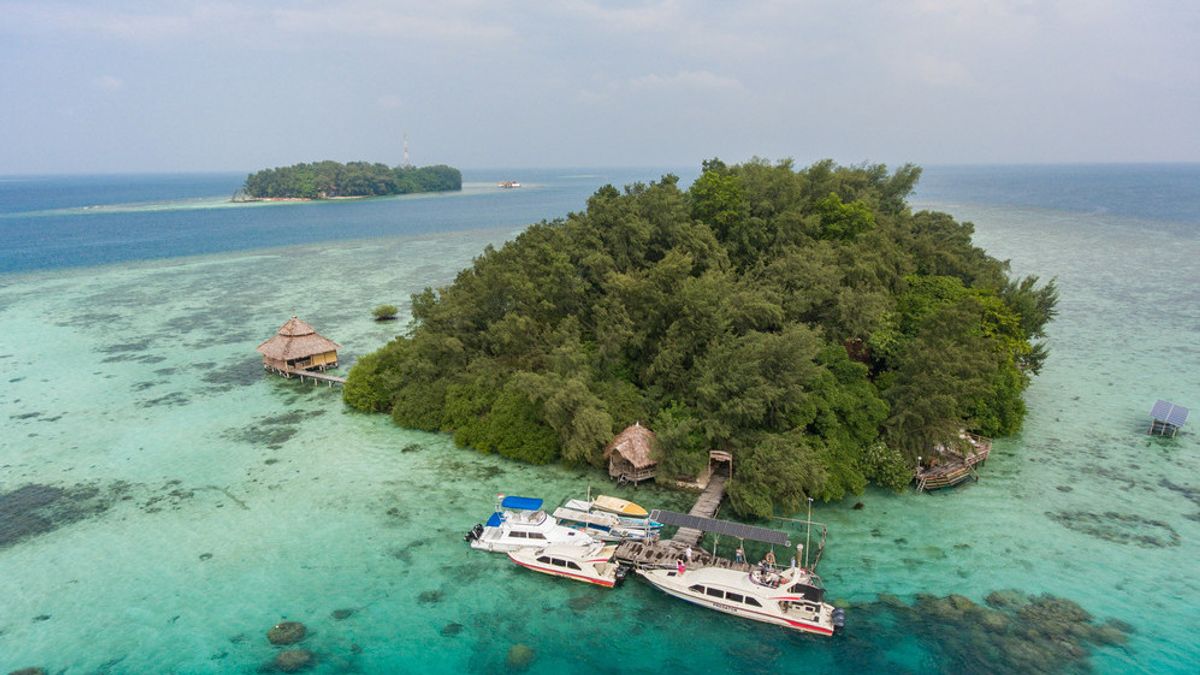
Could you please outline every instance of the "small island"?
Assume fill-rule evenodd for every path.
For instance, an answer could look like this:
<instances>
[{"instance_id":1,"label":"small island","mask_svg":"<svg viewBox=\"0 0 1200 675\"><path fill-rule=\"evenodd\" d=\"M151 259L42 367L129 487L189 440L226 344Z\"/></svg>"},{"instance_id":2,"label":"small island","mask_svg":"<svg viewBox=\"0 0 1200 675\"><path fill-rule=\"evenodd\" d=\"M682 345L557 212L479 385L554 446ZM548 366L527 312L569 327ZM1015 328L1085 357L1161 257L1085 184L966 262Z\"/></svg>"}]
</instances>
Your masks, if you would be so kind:
<instances>
[{"instance_id":1,"label":"small island","mask_svg":"<svg viewBox=\"0 0 1200 675\"><path fill-rule=\"evenodd\" d=\"M789 160L773 164L760 160L731 166L712 159L686 191L672 174L652 183L598 189L581 212L534 225L498 248L488 247L451 285L412 296L413 329L353 365L343 393L352 408L389 413L402 427L451 432L456 443L528 462L604 466L614 433L637 423L653 430L655 439L642 459L655 463L658 478L691 480L711 464L714 450L736 466L727 492L735 514L759 518L798 511L807 497L831 501L862 492L869 483L901 490L936 450L967 452L975 439L1018 432L1026 411L1022 394L1047 357L1044 328L1056 313L1057 285L1009 275L1008 263L991 257L972 242L973 226L944 213L911 209L906 201L921 173L916 166L839 166L828 160L797 170Z\"/></svg>"},{"instance_id":2,"label":"small island","mask_svg":"<svg viewBox=\"0 0 1200 675\"><path fill-rule=\"evenodd\" d=\"M294 200L312 200L358 198L428 192L459 191L462 187L462 176L458 169L444 165L437 165L421 167L405 166L390 167L381 163L356 162L342 163L328 160L262 170L248 176L243 186L233 197L233 201Z\"/></svg>"}]
</instances>

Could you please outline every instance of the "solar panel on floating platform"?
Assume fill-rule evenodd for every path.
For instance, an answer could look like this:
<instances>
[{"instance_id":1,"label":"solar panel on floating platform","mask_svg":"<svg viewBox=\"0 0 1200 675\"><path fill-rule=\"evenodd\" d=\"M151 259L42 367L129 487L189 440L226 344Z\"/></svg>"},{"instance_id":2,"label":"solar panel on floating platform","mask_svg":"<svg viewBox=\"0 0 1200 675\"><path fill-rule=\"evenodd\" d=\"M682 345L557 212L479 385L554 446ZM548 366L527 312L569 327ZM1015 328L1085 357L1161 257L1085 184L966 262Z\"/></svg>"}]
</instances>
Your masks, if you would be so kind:
<instances>
[{"instance_id":1,"label":"solar panel on floating platform","mask_svg":"<svg viewBox=\"0 0 1200 675\"><path fill-rule=\"evenodd\" d=\"M1163 400L1157 400L1152 409L1150 414L1154 419L1171 425L1175 427L1181 427L1187 420L1189 413L1189 409Z\"/></svg>"},{"instance_id":2,"label":"solar panel on floating platform","mask_svg":"<svg viewBox=\"0 0 1200 675\"><path fill-rule=\"evenodd\" d=\"M650 513L650 518L663 524L695 529L700 531L709 532L778 545L790 545L786 532L746 525L739 523L695 516L669 511L655 510Z\"/></svg>"}]
</instances>

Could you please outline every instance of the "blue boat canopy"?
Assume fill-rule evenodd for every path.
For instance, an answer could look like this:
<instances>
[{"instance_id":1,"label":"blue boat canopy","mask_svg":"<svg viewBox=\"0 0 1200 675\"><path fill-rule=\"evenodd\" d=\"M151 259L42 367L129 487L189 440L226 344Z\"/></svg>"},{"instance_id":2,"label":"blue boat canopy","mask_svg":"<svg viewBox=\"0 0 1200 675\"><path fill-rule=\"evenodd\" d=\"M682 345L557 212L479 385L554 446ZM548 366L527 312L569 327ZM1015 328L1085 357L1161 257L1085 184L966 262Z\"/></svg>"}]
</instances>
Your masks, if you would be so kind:
<instances>
[{"instance_id":1,"label":"blue boat canopy","mask_svg":"<svg viewBox=\"0 0 1200 675\"><path fill-rule=\"evenodd\" d=\"M534 511L538 510L543 506L543 499L514 496L508 496L503 498L501 505L504 508Z\"/></svg>"},{"instance_id":2,"label":"blue boat canopy","mask_svg":"<svg viewBox=\"0 0 1200 675\"><path fill-rule=\"evenodd\" d=\"M503 518L502 514L498 512L494 512L491 516L486 523L486 527L498 527L501 525Z\"/></svg>"}]
</instances>

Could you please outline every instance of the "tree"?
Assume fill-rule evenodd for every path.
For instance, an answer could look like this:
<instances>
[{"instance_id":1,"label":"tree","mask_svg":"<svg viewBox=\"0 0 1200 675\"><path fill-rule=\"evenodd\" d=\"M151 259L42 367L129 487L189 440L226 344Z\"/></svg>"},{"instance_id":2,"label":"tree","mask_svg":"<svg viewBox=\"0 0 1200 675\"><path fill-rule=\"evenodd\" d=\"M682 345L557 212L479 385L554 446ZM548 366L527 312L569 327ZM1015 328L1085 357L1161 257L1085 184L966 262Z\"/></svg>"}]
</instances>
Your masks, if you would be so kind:
<instances>
[{"instance_id":1,"label":"tree","mask_svg":"<svg viewBox=\"0 0 1200 675\"><path fill-rule=\"evenodd\" d=\"M826 160L802 169L757 159L734 167L712 159L686 193L671 174L658 181L596 190L584 211L532 225L501 248L487 247L451 284L412 296L412 331L354 365L345 388L345 402L358 409L389 412L398 425L453 433L456 443L530 462L598 466L612 433L636 421L648 421L657 434L654 454L663 477L693 476L705 467L710 448L734 451L738 469L728 488L737 513L761 517L798 508L804 498L835 499L862 491L869 481L894 489L908 482L915 459L939 444L953 444L962 428L1000 435L1018 430L1025 412L1021 394L1047 355L1042 339L1058 298L1054 283L1008 279L1005 265L972 244L972 227L945 214L909 211L905 201L921 171L908 164L891 173L882 165L843 167ZM357 163L344 169L380 190L379 166ZM396 182L413 186L416 173L394 170ZM323 165L306 170L319 176L337 168ZM278 177L269 173L255 179L268 183Z\"/></svg>"},{"instance_id":2,"label":"tree","mask_svg":"<svg viewBox=\"0 0 1200 675\"><path fill-rule=\"evenodd\" d=\"M372 311L372 313L376 321L389 321L395 319L399 310L399 308L394 305L388 304L383 304L375 307Z\"/></svg>"}]
</instances>

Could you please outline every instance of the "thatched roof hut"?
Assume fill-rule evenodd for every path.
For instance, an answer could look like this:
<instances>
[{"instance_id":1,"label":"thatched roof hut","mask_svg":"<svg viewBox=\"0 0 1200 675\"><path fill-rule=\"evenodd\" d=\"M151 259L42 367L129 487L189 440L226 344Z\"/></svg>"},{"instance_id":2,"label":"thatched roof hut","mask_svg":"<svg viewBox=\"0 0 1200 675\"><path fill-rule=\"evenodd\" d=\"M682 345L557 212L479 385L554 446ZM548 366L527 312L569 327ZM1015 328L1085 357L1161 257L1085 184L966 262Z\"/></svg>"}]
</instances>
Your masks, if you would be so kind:
<instances>
[{"instance_id":1,"label":"thatched roof hut","mask_svg":"<svg viewBox=\"0 0 1200 675\"><path fill-rule=\"evenodd\" d=\"M257 349L263 356L264 367L282 371L293 370L322 370L337 366L337 352L342 346L320 335L308 324L293 316L269 339L260 344Z\"/></svg>"},{"instance_id":2,"label":"thatched roof hut","mask_svg":"<svg viewBox=\"0 0 1200 675\"><path fill-rule=\"evenodd\" d=\"M631 481L635 483L654 477L657 463L651 456L654 439L654 432L636 422L618 434L604 449L604 456L608 460L610 477L622 481Z\"/></svg>"}]
</instances>

